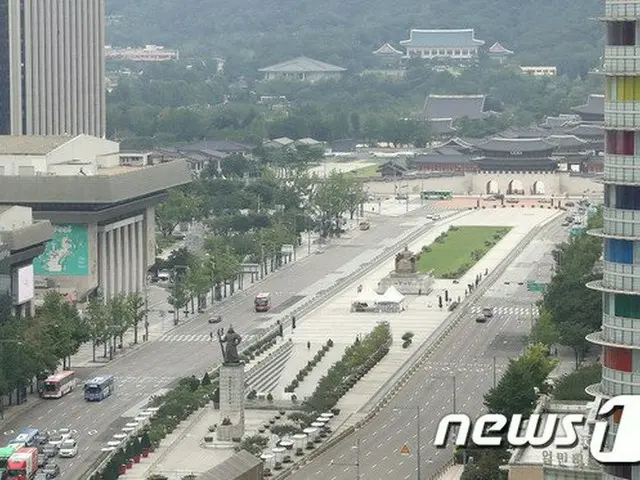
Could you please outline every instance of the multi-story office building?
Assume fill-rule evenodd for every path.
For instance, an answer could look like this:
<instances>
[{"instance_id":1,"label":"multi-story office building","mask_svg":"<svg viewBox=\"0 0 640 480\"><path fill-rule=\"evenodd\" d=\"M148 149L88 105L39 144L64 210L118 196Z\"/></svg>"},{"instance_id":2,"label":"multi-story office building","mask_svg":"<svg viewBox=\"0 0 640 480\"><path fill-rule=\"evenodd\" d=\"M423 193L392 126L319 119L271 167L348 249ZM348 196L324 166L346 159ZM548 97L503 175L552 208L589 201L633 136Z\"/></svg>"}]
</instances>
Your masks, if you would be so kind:
<instances>
[{"instance_id":1,"label":"multi-story office building","mask_svg":"<svg viewBox=\"0 0 640 480\"><path fill-rule=\"evenodd\" d=\"M104 138L106 118L105 98L104 43L105 0L0 0L0 135L67 135L87 134Z\"/></svg>"},{"instance_id":2,"label":"multi-story office building","mask_svg":"<svg viewBox=\"0 0 640 480\"><path fill-rule=\"evenodd\" d=\"M606 0L603 20L606 27L605 54L604 58L605 88L604 126L605 130L604 182L604 225L602 230L589 232L604 239L603 279L588 285L603 293L603 309L602 330L587 336L588 340L602 347L602 378L599 384L588 387L587 391L595 396L604 398L626 394L640 395L640 101L640 0ZM603 480L627 479L640 479L640 465L604 466ZM621 416L619 411L611 418L608 442L612 443Z\"/></svg>"}]
</instances>

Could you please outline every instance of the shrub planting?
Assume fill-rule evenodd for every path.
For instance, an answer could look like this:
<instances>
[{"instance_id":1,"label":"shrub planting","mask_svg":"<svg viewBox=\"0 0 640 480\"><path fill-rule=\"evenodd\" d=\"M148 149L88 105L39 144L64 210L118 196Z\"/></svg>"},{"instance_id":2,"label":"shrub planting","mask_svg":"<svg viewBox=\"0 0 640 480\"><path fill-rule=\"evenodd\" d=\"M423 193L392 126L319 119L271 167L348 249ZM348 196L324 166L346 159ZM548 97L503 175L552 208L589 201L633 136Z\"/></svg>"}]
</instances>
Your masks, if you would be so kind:
<instances>
[{"instance_id":1,"label":"shrub planting","mask_svg":"<svg viewBox=\"0 0 640 480\"><path fill-rule=\"evenodd\" d=\"M299 371L294 380L290 384L285 387L284 391L288 393L294 392L295 390L304 379L313 369L320 362L323 357L334 345L333 341L330 339L322 346L314 356L313 360L309 361L305 367Z\"/></svg>"}]
</instances>

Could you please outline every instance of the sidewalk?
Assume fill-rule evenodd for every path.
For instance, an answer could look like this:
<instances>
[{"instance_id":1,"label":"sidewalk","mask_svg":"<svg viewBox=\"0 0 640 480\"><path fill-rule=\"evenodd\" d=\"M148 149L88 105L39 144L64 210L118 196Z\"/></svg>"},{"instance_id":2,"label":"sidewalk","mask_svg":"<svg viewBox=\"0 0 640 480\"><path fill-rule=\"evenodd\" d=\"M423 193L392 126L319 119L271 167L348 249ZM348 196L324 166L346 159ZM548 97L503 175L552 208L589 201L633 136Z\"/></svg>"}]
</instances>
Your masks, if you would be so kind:
<instances>
[{"instance_id":1,"label":"sidewalk","mask_svg":"<svg viewBox=\"0 0 640 480\"><path fill-rule=\"evenodd\" d=\"M100 367L131 354L146 344L156 340L176 327L173 323L173 316L167 312L173 308L167 303L168 293L164 288L154 285L150 285L148 302L149 342L143 342L142 337L145 331L143 322L138 331L138 344L133 343L134 337L132 329L124 335L124 348L116 352L111 360L103 356L104 351L102 346L96 348L96 361L93 363L93 348L91 342L82 345L79 350L71 359L71 368L93 368ZM0 422L0 426L5 421L9 421L24 413L42 401L35 392L35 385L34 392L28 394L25 402L19 405L5 405L3 418ZM311 255L319 248L317 237L311 236L311 252L303 238L302 246L297 247L295 256L296 260L284 265L274 272L278 272ZM211 293L207 297L207 311L226 306L238 298L237 293L244 291L239 289L237 280L234 295L229 295L218 302L211 303ZM252 285L249 275L244 280L245 289L260 283L263 279L256 280ZM197 317L198 313L185 318L181 312L180 326ZM321 247L326 248L332 245L332 239ZM358 222L353 222L354 229Z\"/></svg>"},{"instance_id":2,"label":"sidewalk","mask_svg":"<svg viewBox=\"0 0 640 480\"><path fill-rule=\"evenodd\" d=\"M464 297L465 285L474 281L478 273L484 274L487 268L490 272L513 249L538 221L527 218L516 224L508 236L486 255L455 284L450 280L436 280L433 291L428 295L407 297L407 308L403 312L382 314L350 312L351 300L357 295L357 285L361 281L364 287L375 288L377 282L393 268L394 259L383 262L375 271L368 273L365 279L358 279L330 301L302 318L294 332L288 327L284 329L284 340L294 342L294 350L281 375L273 394L275 398L286 398L283 389L316 351L330 337L334 342L334 346L323 360L300 385L295 393L300 400L314 391L315 379L325 374L327 369L339 358L346 347L351 344L357 335L365 335L382 319L390 322L394 341L389 353L339 401L337 407L341 410L340 415L331 421L331 428L338 433L362 420L368 412L362 410L370 400L411 356L419 345L427 339L450 314L446 308L438 308L438 298L446 288L451 298ZM193 440L201 440L212 420L195 420L187 423L182 433L183 443L176 439L163 441L156 464L150 467L154 473L161 472L172 479L184 465L184 452L188 452L191 458L198 459L191 467L198 472L211 468L221 455L214 456ZM409 246L414 252L431 242L452 223L460 225L488 224L482 212L475 212L443 223ZM413 346L403 350L401 337L407 330L415 334ZM253 424L262 410L247 410L245 418ZM488 223L504 226L508 214L503 213ZM144 479L144 474L135 472L125 478ZM311 349L307 350L307 342L311 342ZM545 217L542 211L539 219Z\"/></svg>"}]
</instances>

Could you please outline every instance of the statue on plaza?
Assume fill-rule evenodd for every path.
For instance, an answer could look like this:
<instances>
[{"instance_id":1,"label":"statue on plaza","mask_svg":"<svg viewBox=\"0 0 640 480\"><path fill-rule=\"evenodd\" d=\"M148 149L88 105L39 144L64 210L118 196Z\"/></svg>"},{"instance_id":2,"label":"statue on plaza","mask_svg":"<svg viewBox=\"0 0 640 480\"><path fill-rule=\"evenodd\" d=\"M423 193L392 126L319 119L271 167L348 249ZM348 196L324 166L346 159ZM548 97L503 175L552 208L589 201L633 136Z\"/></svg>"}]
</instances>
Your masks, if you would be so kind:
<instances>
[{"instance_id":1,"label":"statue on plaza","mask_svg":"<svg viewBox=\"0 0 640 480\"><path fill-rule=\"evenodd\" d=\"M221 348L224 362L226 364L236 364L240 363L240 359L237 348L243 339L239 334L235 332L232 326L230 326L225 334L224 328L220 328L217 333Z\"/></svg>"},{"instance_id":2,"label":"statue on plaza","mask_svg":"<svg viewBox=\"0 0 640 480\"><path fill-rule=\"evenodd\" d=\"M414 253L409 250L406 245L404 250L396 255L395 264L395 273L404 274L417 273L417 259Z\"/></svg>"}]
</instances>

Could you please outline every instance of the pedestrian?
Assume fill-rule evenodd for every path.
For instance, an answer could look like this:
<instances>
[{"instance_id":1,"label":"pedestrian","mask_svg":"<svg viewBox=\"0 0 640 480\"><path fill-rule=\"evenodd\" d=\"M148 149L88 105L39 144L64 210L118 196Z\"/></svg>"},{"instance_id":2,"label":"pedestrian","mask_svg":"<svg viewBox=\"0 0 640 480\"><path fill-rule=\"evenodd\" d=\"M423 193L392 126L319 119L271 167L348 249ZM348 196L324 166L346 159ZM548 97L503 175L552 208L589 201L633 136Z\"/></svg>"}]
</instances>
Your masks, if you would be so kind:
<instances>
[{"instance_id":1,"label":"pedestrian","mask_svg":"<svg viewBox=\"0 0 640 480\"><path fill-rule=\"evenodd\" d=\"M212 331L210 333L210 341L214 340L213 339L213 337L214 335Z\"/></svg>"},{"instance_id":2,"label":"pedestrian","mask_svg":"<svg viewBox=\"0 0 640 480\"><path fill-rule=\"evenodd\" d=\"M309 340L307 343L307 349L310 350L311 344Z\"/></svg>"}]
</instances>

